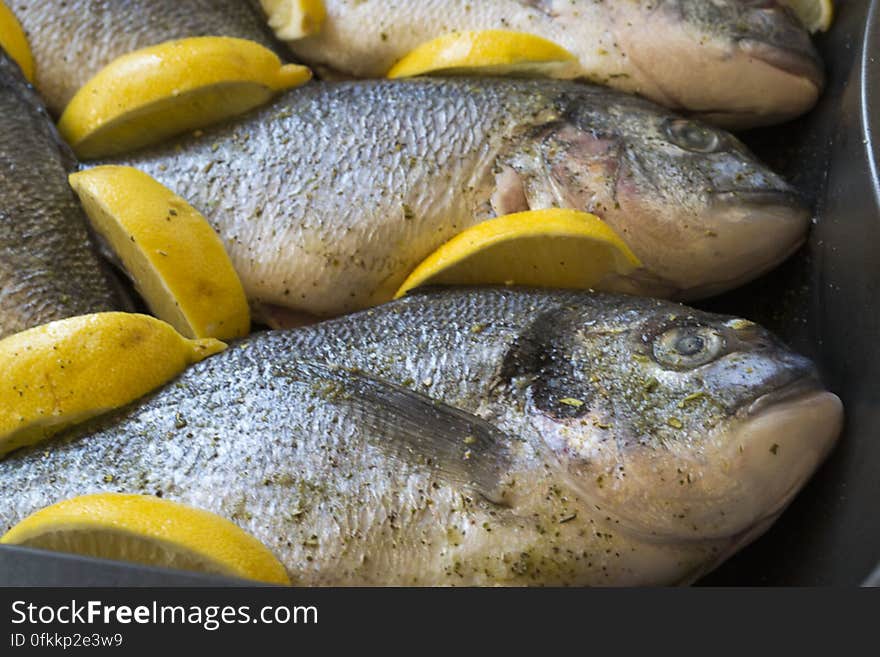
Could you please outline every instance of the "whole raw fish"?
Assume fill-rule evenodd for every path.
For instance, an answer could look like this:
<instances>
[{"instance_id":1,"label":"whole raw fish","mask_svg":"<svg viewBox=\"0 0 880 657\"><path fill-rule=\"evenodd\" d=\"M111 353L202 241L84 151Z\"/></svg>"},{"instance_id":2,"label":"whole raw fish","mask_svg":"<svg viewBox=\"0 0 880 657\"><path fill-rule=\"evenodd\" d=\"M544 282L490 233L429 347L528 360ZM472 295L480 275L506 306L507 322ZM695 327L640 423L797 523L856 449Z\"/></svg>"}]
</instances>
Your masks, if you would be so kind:
<instances>
[{"instance_id":1,"label":"whole raw fish","mask_svg":"<svg viewBox=\"0 0 880 657\"><path fill-rule=\"evenodd\" d=\"M367 312L299 330L260 333L197 365L160 391L100 420L0 461L0 533L34 511L66 498L101 491L155 495L211 511L237 523L273 549L298 585L401 585L662 584L692 580L762 533L777 517L833 446L843 420L840 400L819 385L813 365L751 322L699 312L669 302L576 292L475 289L418 294Z\"/></svg>"},{"instance_id":2,"label":"whole raw fish","mask_svg":"<svg viewBox=\"0 0 880 657\"><path fill-rule=\"evenodd\" d=\"M616 230L645 265L629 280L608 282L614 290L692 299L732 288L773 268L803 243L811 215L781 178L757 161L736 138L718 129L679 117L648 101L603 88L570 82L491 79L424 80L314 83L290 92L270 106L233 123L127 158L124 162L145 170L203 211L221 235L250 297L256 301L321 316L337 315L389 300L408 274L433 251L466 228L492 217L522 210L561 207L594 212Z\"/></svg>"},{"instance_id":3,"label":"whole raw fish","mask_svg":"<svg viewBox=\"0 0 880 657\"><path fill-rule=\"evenodd\" d=\"M55 320L77 315L116 309L122 304L117 285L102 262L88 233L86 218L67 181L68 172L77 165L72 154L59 137L51 120L36 93L25 81L17 65L0 48L0 337Z\"/></svg>"},{"instance_id":4,"label":"whole raw fish","mask_svg":"<svg viewBox=\"0 0 880 657\"><path fill-rule=\"evenodd\" d=\"M453 31L499 29L532 33L560 44L576 56L579 65L568 74L646 97L674 109L680 109L724 125L742 127L782 122L812 108L824 86L823 66L804 28L789 11L773 0L472 0L324 0L327 16L320 33L288 43L301 60L359 77L383 77L397 60L422 43ZM263 0L261 4L275 16L284 14L292 0Z\"/></svg>"}]
</instances>

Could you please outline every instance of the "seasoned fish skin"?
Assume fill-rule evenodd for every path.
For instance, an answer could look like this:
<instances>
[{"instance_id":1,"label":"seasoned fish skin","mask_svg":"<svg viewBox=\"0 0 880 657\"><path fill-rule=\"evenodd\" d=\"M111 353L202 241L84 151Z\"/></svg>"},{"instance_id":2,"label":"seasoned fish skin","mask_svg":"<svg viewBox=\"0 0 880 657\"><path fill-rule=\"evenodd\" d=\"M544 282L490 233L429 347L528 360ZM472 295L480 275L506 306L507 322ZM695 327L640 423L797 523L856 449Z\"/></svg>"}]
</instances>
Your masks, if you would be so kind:
<instances>
[{"instance_id":1,"label":"seasoned fish skin","mask_svg":"<svg viewBox=\"0 0 880 657\"><path fill-rule=\"evenodd\" d=\"M238 0L74 0L16 0L12 7L25 30L34 55L36 67L36 85L53 115L59 116L78 89L102 68L121 55L170 40L198 36L226 36L250 39L273 49L281 54L285 52L274 39L259 14L248 3Z\"/></svg>"},{"instance_id":2,"label":"seasoned fish skin","mask_svg":"<svg viewBox=\"0 0 880 657\"><path fill-rule=\"evenodd\" d=\"M115 282L98 256L87 229L87 220L67 181L67 173L76 165L73 156L62 142L35 91L25 82L18 67L0 50L0 337L52 321L82 314L120 309L123 302Z\"/></svg>"},{"instance_id":3,"label":"seasoned fish skin","mask_svg":"<svg viewBox=\"0 0 880 657\"><path fill-rule=\"evenodd\" d=\"M323 29L315 35L289 43L292 49L304 61L360 77L383 77L395 62L422 43L452 31L503 29L534 33L564 46L578 58L580 66L573 75L643 96L672 108L698 114L726 127L750 127L781 122L811 109L824 85L823 65L804 28L788 10L772 0L757 3L738 0L486 0L477 3L470 0L326 0L327 17Z\"/></svg>"},{"instance_id":4,"label":"seasoned fish skin","mask_svg":"<svg viewBox=\"0 0 880 657\"><path fill-rule=\"evenodd\" d=\"M158 392L52 442L14 453L0 463L0 531L59 499L102 491L155 495L219 513L255 535L276 553L298 585L425 585L662 584L690 580L766 529L831 448L840 428L840 401L817 386L813 366L750 322L701 313L669 302L571 292L484 289L425 292L354 316L295 331L260 333L201 363ZM807 396L792 398L793 383Z\"/></svg>"},{"instance_id":5,"label":"seasoned fish skin","mask_svg":"<svg viewBox=\"0 0 880 657\"><path fill-rule=\"evenodd\" d=\"M447 240L485 219L521 210L563 207L595 213L617 230L646 267L630 280L610 282L612 290L691 299L732 288L774 267L804 241L810 214L781 178L761 164L733 136L714 128L680 118L647 101L599 87L556 81L447 79L387 82L313 83L282 96L274 104L243 119L118 161L144 170L193 203L217 228L252 300L321 316L334 316L388 300L415 266Z\"/></svg>"}]
</instances>

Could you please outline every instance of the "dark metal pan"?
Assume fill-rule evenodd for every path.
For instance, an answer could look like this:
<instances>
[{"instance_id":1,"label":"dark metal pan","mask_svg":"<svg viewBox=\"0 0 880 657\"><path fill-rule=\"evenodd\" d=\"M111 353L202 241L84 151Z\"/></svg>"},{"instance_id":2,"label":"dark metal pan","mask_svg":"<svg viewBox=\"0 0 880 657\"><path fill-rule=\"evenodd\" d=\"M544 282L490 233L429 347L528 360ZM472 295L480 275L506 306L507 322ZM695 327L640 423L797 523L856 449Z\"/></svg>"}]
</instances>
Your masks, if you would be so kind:
<instances>
[{"instance_id":1,"label":"dark metal pan","mask_svg":"<svg viewBox=\"0 0 880 657\"><path fill-rule=\"evenodd\" d=\"M846 431L837 450L770 532L703 581L715 585L855 585L865 582L880 560L880 515L873 510L880 495L880 434L880 352L873 343L880 334L880 184L877 168L880 148L880 80L880 51L880 0L838 1L838 18L829 36L818 41L829 70L829 87L819 106L807 117L783 128L769 129L745 136L753 148L801 189L817 210L817 224L805 249L776 273L707 305L714 310L744 314L771 327L795 347L818 360L828 386L843 398L847 413Z\"/></svg>"},{"instance_id":2,"label":"dark metal pan","mask_svg":"<svg viewBox=\"0 0 880 657\"><path fill-rule=\"evenodd\" d=\"M880 52L880 0L838 0L838 16L831 33L818 41L828 68L829 87L815 112L793 123L746 134L743 139L771 165L788 177L815 206L818 220L808 245L783 267L753 284L702 305L708 310L751 317L777 332L794 347L817 360L829 387L843 398L847 412L846 432L835 453L769 532L701 582L710 585L855 585L880 580L880 570L870 579L880 560L880 515L874 510L880 497L880 435L880 351L872 342L880 333L880 183L878 177L880 126L880 63L872 54ZM61 555L0 547L0 585L156 585L230 585L227 581Z\"/></svg>"}]
</instances>

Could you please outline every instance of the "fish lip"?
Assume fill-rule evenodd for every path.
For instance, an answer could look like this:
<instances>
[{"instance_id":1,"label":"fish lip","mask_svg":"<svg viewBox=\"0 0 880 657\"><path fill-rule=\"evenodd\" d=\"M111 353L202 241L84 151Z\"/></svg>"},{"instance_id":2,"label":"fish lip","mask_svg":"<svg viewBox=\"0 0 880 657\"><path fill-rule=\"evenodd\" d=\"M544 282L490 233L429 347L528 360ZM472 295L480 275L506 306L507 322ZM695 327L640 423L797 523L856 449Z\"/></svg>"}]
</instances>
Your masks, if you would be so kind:
<instances>
[{"instance_id":1,"label":"fish lip","mask_svg":"<svg viewBox=\"0 0 880 657\"><path fill-rule=\"evenodd\" d=\"M825 390L816 375L812 374L800 377L785 385L761 396L750 403L746 410L746 416L751 417L759 415L769 408L778 404L793 401L803 397L807 397Z\"/></svg>"},{"instance_id":2,"label":"fish lip","mask_svg":"<svg viewBox=\"0 0 880 657\"><path fill-rule=\"evenodd\" d=\"M743 38L738 41L738 46L745 55L758 60L786 74L805 79L815 86L820 93L824 89L826 82L824 66L817 53L811 49L807 50L788 48L756 39L748 38Z\"/></svg>"},{"instance_id":3,"label":"fish lip","mask_svg":"<svg viewBox=\"0 0 880 657\"><path fill-rule=\"evenodd\" d=\"M677 298L684 301L704 298L729 290L752 280L776 267L801 247L806 240L812 214L809 206L800 195L780 182L774 187L754 187L743 189L723 188L707 191L704 216L708 227L716 234L721 231L735 251L743 256L715 262L710 269L703 268L703 278L697 282L678 274L670 279L675 285Z\"/></svg>"},{"instance_id":4,"label":"fish lip","mask_svg":"<svg viewBox=\"0 0 880 657\"><path fill-rule=\"evenodd\" d=\"M771 206L788 208L806 213L808 213L808 209L801 196L793 190L771 189L762 190L756 189L730 189L711 192L711 203L719 205L740 205L747 204L753 207L767 207Z\"/></svg>"}]
</instances>

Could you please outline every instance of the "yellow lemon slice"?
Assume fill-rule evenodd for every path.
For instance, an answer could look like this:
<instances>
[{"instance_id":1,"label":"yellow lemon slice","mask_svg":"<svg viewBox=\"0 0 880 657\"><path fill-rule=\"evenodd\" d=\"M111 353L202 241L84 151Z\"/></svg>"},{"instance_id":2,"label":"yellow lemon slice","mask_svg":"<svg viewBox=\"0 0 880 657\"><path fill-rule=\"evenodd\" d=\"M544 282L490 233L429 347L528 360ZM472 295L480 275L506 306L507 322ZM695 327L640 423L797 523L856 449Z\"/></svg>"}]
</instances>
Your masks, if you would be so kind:
<instances>
[{"instance_id":1,"label":"yellow lemon slice","mask_svg":"<svg viewBox=\"0 0 880 657\"><path fill-rule=\"evenodd\" d=\"M311 79L310 69L297 65L283 65L278 57L265 47L247 40L225 37L197 37L173 41L135 51L114 60L81 88L67 106L59 122L59 130L81 159L104 157L132 150L239 115L265 103L280 91L301 85Z\"/></svg>"},{"instance_id":2,"label":"yellow lemon slice","mask_svg":"<svg viewBox=\"0 0 880 657\"><path fill-rule=\"evenodd\" d=\"M834 8L832 0L781 0L781 3L791 8L811 33L815 33L820 31L824 32L830 29L834 16Z\"/></svg>"},{"instance_id":3,"label":"yellow lemon slice","mask_svg":"<svg viewBox=\"0 0 880 657\"><path fill-rule=\"evenodd\" d=\"M78 195L93 227L115 253L153 313L189 338L215 338L227 340L246 336L250 329L250 314L245 292L219 237L204 217L185 201L147 174L131 167L103 166L72 174L69 182Z\"/></svg>"},{"instance_id":4,"label":"yellow lemon slice","mask_svg":"<svg viewBox=\"0 0 880 657\"><path fill-rule=\"evenodd\" d=\"M481 223L466 230L439 248L416 268L396 293L398 299L411 289L428 284L463 285L515 284L528 286L583 289L600 288L603 281L611 275L625 275L640 267L641 263L621 239L609 226L593 215L572 210L548 209L508 215Z\"/></svg>"},{"instance_id":5,"label":"yellow lemon slice","mask_svg":"<svg viewBox=\"0 0 880 657\"><path fill-rule=\"evenodd\" d=\"M269 25L279 39L290 41L300 39L320 32L326 17L326 10L322 0L261 0L261 5L267 16Z\"/></svg>"},{"instance_id":6,"label":"yellow lemon slice","mask_svg":"<svg viewBox=\"0 0 880 657\"><path fill-rule=\"evenodd\" d=\"M224 349L224 343L213 339L192 341L181 336L168 324L150 316L116 312L82 316L58 321L12 335L0 341L0 456L18 448L36 443L67 427L129 403L174 378L188 366Z\"/></svg>"},{"instance_id":7,"label":"yellow lemon slice","mask_svg":"<svg viewBox=\"0 0 880 657\"><path fill-rule=\"evenodd\" d=\"M430 41L418 47L402 58L388 73L388 78L400 78L429 74L446 74L572 77L576 74L576 57L564 48L548 40L530 34L503 30L488 30L451 33Z\"/></svg>"},{"instance_id":8,"label":"yellow lemon slice","mask_svg":"<svg viewBox=\"0 0 880 657\"><path fill-rule=\"evenodd\" d=\"M32 53L21 25L11 10L0 0L0 47L18 64L27 80L33 83L34 77L34 63Z\"/></svg>"},{"instance_id":9,"label":"yellow lemon slice","mask_svg":"<svg viewBox=\"0 0 880 657\"><path fill-rule=\"evenodd\" d=\"M255 580L268 583L289 585L290 581L285 569L273 554L258 540L231 522L211 513L150 496L105 493L76 497L45 508L20 521L0 539L2 543L170 568Z\"/></svg>"}]
</instances>

